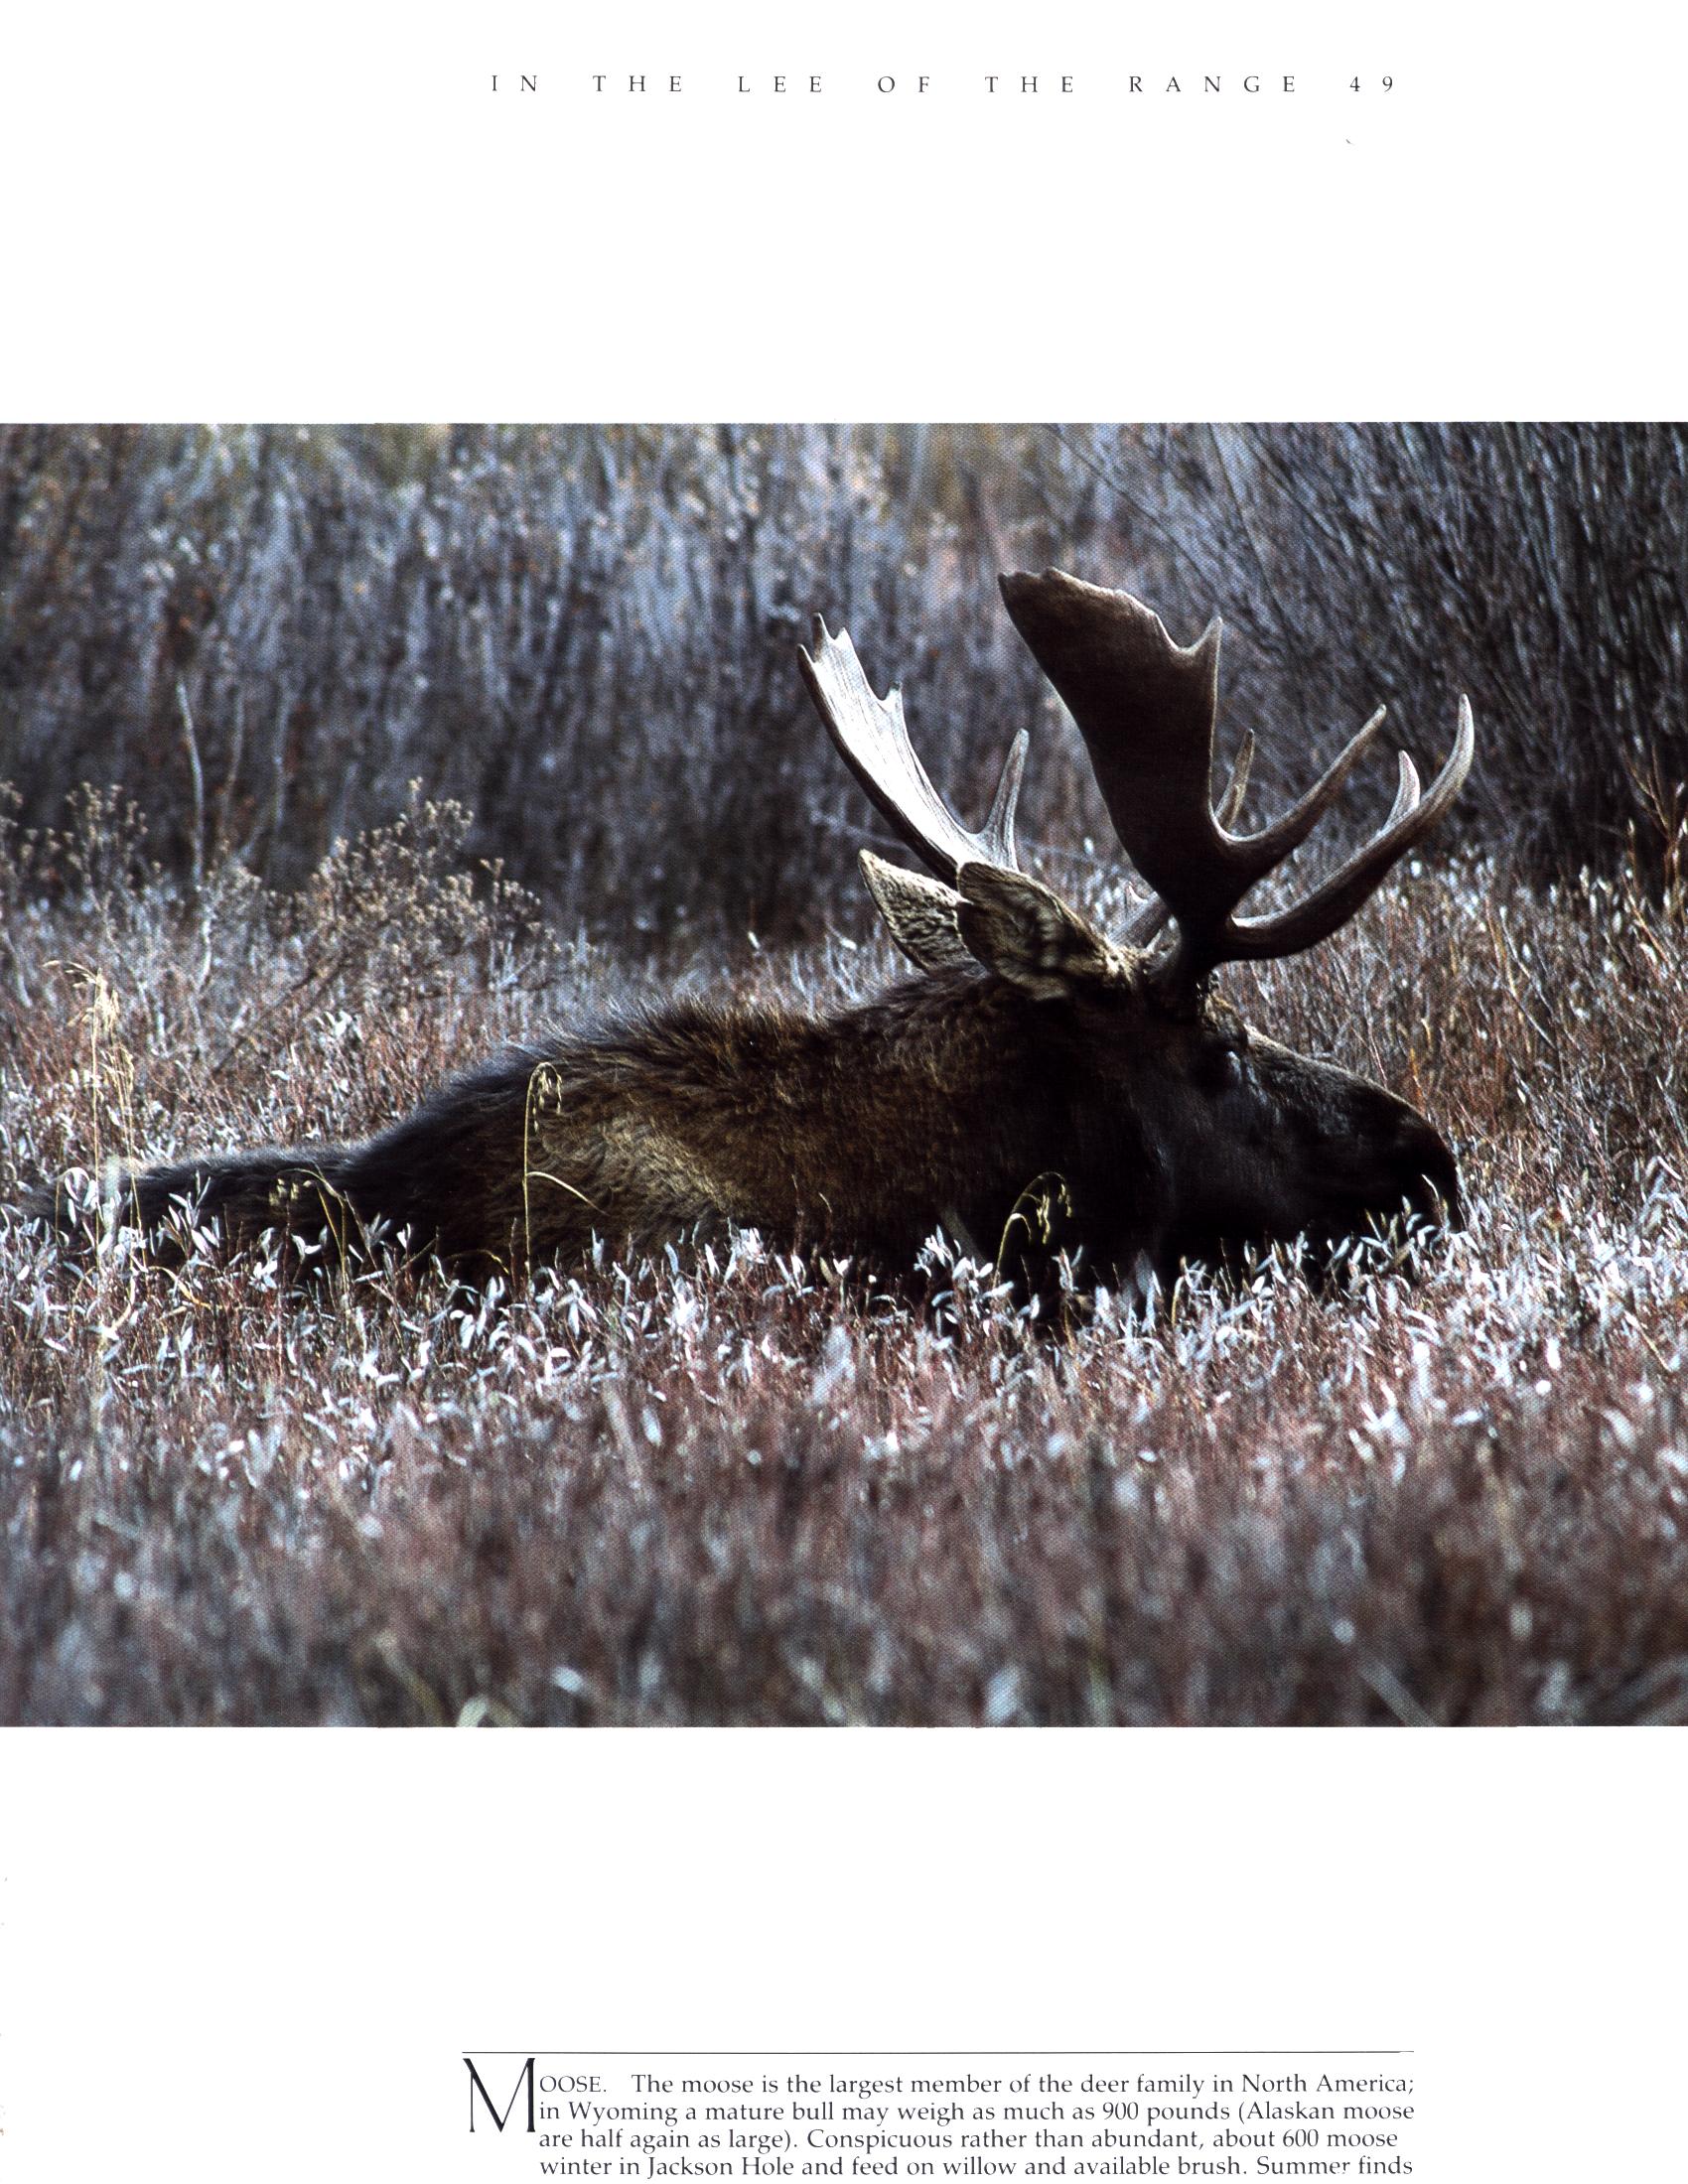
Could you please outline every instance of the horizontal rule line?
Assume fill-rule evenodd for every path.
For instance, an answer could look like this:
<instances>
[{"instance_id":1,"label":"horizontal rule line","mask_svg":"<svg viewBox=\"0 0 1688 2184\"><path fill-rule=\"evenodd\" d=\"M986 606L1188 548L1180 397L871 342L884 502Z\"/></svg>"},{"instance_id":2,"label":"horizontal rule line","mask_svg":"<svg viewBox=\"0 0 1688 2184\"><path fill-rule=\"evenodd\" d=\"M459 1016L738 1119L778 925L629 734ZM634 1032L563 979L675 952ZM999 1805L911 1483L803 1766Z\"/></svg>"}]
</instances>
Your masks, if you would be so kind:
<instances>
[{"instance_id":1,"label":"horizontal rule line","mask_svg":"<svg viewBox=\"0 0 1688 2184\"><path fill-rule=\"evenodd\" d=\"M1414 2049L1338 2049L1277 2050L1261 2047L1226 2050L1091 2050L1069 2049L1038 2050L782 2050L761 2049L739 2050L660 2050L642 2049L611 2050L522 2048L514 2050L463 2049L463 2055L523 2055L570 2056L585 2059L613 2059L631 2056L654 2059L697 2056L784 2059L938 2057L952 2059L1042 2058L1178 2057L1370 2057L1410 2055Z\"/></svg>"}]
</instances>

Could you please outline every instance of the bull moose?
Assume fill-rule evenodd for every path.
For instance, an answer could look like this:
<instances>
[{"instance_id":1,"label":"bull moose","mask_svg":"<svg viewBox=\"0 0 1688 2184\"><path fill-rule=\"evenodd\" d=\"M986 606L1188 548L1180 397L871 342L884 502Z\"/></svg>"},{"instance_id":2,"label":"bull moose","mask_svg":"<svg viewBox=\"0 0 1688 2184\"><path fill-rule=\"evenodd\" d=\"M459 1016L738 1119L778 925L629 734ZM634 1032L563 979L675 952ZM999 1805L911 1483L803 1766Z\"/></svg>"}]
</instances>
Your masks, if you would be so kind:
<instances>
[{"instance_id":1,"label":"bull moose","mask_svg":"<svg viewBox=\"0 0 1688 2184\"><path fill-rule=\"evenodd\" d=\"M239 1243L272 1228L331 1242L387 1232L472 1277L584 1255L594 1240L634 1252L743 1225L782 1248L804 1241L891 1269L911 1266L937 1230L980 1257L997 1252L1032 1190L1062 1207L1059 1241L1098 1279L1141 1287L1188 1262L1303 1235L1316 1252L1391 1216L1458 1219L1459 1183L1451 1149L1425 1116L1377 1084L1261 1036L1210 987L1223 963L1294 955L1333 934L1448 810L1473 762L1473 718L1462 698L1454 750L1426 795L1404 753L1394 806L1380 830L1300 901L1267 915L1238 915L1241 899L1307 839L1377 733L1377 713L1297 804L1257 833L1234 833L1252 747L1247 743L1216 812L1211 795L1220 622L1183 648L1137 599L1052 571L1001 578L1007 613L1075 721L1122 849L1155 893L1111 936L1017 862L1014 812L1029 737L1016 737L984 827L971 833L945 808L910 742L899 691L876 697L849 639L818 620L800 667L841 757L929 877L860 853L867 888L914 973L864 1003L824 1010L685 1001L553 1035L452 1080L407 1117L363 1143L209 1156L129 1172L110 1206L167 1254L189 1215Z\"/></svg>"}]
</instances>

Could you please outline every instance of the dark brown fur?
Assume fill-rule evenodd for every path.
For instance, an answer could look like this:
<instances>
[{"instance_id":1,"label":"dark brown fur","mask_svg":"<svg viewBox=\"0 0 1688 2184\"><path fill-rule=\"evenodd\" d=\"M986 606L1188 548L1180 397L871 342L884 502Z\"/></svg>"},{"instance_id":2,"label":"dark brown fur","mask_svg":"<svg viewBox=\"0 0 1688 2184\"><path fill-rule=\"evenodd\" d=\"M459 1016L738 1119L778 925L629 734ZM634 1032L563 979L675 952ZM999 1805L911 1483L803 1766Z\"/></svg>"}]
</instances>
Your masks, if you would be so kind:
<instances>
[{"instance_id":1,"label":"dark brown fur","mask_svg":"<svg viewBox=\"0 0 1688 2184\"><path fill-rule=\"evenodd\" d=\"M1183 1259L1304 1231L1327 1243L1408 1203L1423 1213L1458 1197L1453 1160L1431 1126L1384 1090L1253 1035L1217 1001L1185 1016L1167 1011L1126 965L1073 999L1041 1000L983 970L954 969L905 982L867 1004L819 1016L774 1007L680 1005L508 1053L449 1083L407 1118L359 1145L260 1151L136 1171L118 1186L116 1216L139 1221L168 1255L167 1229L190 1209L239 1243L274 1227L337 1249L375 1230L476 1276L584 1255L595 1236L621 1252L750 1225L777 1249L805 1243L907 1268L935 1230L971 1253L1020 1261L1040 1243L1068 1250L1106 1280L1170 1277Z\"/></svg>"}]
</instances>

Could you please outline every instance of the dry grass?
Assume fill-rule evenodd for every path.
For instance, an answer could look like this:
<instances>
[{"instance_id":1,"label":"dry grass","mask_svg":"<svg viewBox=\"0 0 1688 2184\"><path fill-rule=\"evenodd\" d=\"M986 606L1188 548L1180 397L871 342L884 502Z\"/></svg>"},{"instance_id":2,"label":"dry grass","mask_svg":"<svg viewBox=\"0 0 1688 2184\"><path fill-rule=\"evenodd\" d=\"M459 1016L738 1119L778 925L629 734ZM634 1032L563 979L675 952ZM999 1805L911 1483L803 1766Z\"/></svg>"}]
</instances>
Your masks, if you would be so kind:
<instances>
[{"instance_id":1,"label":"dry grass","mask_svg":"<svg viewBox=\"0 0 1688 2184\"><path fill-rule=\"evenodd\" d=\"M1631 1721L1688 1719L1688 1422L1682 1399L1688 1267L1683 1006L1688 910L1679 869L1527 894L1478 868L1409 874L1318 956L1231 981L1255 1020L1290 1041L1371 1071L1425 1104L1461 1146L1473 1219L1415 1281L1380 1257L1325 1296L1280 1267L1243 1293L1192 1282L1146 1329L1104 1297L1065 1335L1036 1322L977 1266L935 1267L930 1300L888 1295L852 1271L772 1259L747 1237L728 1261L561 1270L520 1296L474 1298L384 1266L297 1295L260 1255L156 1274L115 1237L80 1274L23 1226L0 1229L0 1716L32 1721L1093 1722ZM336 858L298 898L273 898L229 865L187 893L146 870L117 810L93 799L71 838L10 845L0 860L0 1190L70 1164L369 1128L504 1036L606 998L597 958L546 940L519 894L456 876L460 823L435 810ZM778 965L743 949L712 974L769 988L867 985L884 959L846 941Z\"/></svg>"}]
</instances>

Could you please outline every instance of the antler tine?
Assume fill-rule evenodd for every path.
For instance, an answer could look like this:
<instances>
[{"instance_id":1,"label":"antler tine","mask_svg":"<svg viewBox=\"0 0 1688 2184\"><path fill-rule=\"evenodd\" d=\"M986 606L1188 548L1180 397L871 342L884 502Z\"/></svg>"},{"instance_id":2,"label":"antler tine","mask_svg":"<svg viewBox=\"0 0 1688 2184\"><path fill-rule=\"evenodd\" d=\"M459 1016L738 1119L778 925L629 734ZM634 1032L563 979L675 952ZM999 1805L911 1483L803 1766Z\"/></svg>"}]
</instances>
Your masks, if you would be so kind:
<instances>
[{"instance_id":1,"label":"antler tine","mask_svg":"<svg viewBox=\"0 0 1688 2184\"><path fill-rule=\"evenodd\" d=\"M1007 754L987 820L979 838L992 851L992 861L1007 868L1018 870L1015 822L1019 794L1030 744L1030 733L1023 728L1017 734Z\"/></svg>"},{"instance_id":2,"label":"antler tine","mask_svg":"<svg viewBox=\"0 0 1688 2184\"><path fill-rule=\"evenodd\" d=\"M1255 749L1255 740L1251 731L1245 734L1227 786L1216 813L1217 824L1223 829L1230 829L1239 815L1251 771Z\"/></svg>"},{"instance_id":3,"label":"antler tine","mask_svg":"<svg viewBox=\"0 0 1688 2184\"><path fill-rule=\"evenodd\" d=\"M961 866L970 862L1017 870L1013 823L1029 740L1022 730L1008 753L985 827L976 834L962 827L938 795L910 741L899 688L880 698L874 693L846 630L833 637L818 614L813 622L813 653L799 647L801 667L809 693L836 748L862 787L903 841L941 878L952 882Z\"/></svg>"},{"instance_id":4,"label":"antler tine","mask_svg":"<svg viewBox=\"0 0 1688 2184\"><path fill-rule=\"evenodd\" d=\"M1227 920L1222 960L1275 958L1302 952L1328 937L1358 910L1391 869L1439 822L1463 786L1475 756L1475 729L1469 698L1461 697L1455 746L1428 793L1420 800L1417 770L1405 752L1399 754L1400 782L1395 804L1381 829L1332 875L1291 907L1268 917Z\"/></svg>"},{"instance_id":5,"label":"antler tine","mask_svg":"<svg viewBox=\"0 0 1688 2184\"><path fill-rule=\"evenodd\" d=\"M1230 838L1244 855L1250 873L1242 891L1256 884L1304 843L1333 804L1350 771L1369 748L1386 716L1386 709L1380 706L1304 796L1277 820L1250 837Z\"/></svg>"}]
</instances>

